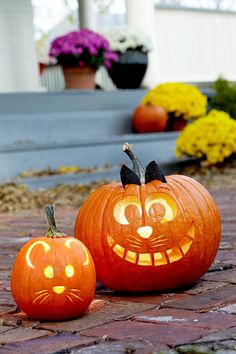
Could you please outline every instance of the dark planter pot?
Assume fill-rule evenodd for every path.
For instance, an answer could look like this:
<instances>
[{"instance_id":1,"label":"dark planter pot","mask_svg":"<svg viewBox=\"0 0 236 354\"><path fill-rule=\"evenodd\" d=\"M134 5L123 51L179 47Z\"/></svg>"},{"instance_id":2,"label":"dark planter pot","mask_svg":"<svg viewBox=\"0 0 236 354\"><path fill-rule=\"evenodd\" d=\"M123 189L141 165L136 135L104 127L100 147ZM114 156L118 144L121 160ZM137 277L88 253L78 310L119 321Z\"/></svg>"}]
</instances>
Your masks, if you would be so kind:
<instances>
[{"instance_id":1,"label":"dark planter pot","mask_svg":"<svg viewBox=\"0 0 236 354\"><path fill-rule=\"evenodd\" d=\"M181 116L177 117L175 115L173 112L169 112L168 115L168 121L166 131L180 131L184 129L187 126L188 122L188 121Z\"/></svg>"},{"instance_id":2,"label":"dark planter pot","mask_svg":"<svg viewBox=\"0 0 236 354\"><path fill-rule=\"evenodd\" d=\"M113 63L112 68L108 70L109 75L117 88L122 89L132 89L139 88L146 72L147 67L148 63L148 58L147 54L137 50L128 50L128 51L119 55L119 61Z\"/></svg>"}]
</instances>

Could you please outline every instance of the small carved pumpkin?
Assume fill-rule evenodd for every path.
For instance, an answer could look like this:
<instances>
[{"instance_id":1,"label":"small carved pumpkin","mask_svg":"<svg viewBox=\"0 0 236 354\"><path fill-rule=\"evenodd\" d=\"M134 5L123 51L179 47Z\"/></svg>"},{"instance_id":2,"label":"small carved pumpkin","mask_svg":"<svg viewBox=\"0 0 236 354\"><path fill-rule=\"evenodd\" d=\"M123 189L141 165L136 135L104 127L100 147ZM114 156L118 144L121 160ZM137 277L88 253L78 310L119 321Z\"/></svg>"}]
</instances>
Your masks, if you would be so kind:
<instances>
[{"instance_id":1,"label":"small carved pumpkin","mask_svg":"<svg viewBox=\"0 0 236 354\"><path fill-rule=\"evenodd\" d=\"M133 114L132 121L133 126L135 131L140 133L157 132L163 132L166 128L168 120L168 116L166 112L162 107L156 106L149 104L143 104L138 106L135 110Z\"/></svg>"},{"instance_id":2,"label":"small carved pumpkin","mask_svg":"<svg viewBox=\"0 0 236 354\"><path fill-rule=\"evenodd\" d=\"M221 226L219 212L213 199L206 189L194 179L180 175L164 176L158 166L153 160L145 169L130 149L130 145L125 144L124 149L133 162L133 171L124 165L121 169L121 183L111 183L100 188L89 197L80 210L75 227L75 236L85 243L92 255L94 260L98 279L101 283L114 290L140 292L158 290L165 290L192 283L204 274L214 260L220 240Z\"/></svg>"},{"instance_id":3,"label":"small carved pumpkin","mask_svg":"<svg viewBox=\"0 0 236 354\"><path fill-rule=\"evenodd\" d=\"M29 317L41 320L63 320L77 317L86 311L94 296L96 284L96 278L94 264L91 255L85 246L79 241L72 237L67 236L56 229L54 214L54 208L51 206L45 208L50 226L46 237L38 237L33 239L26 243L20 251L17 257L12 271L11 286L13 296L17 304Z\"/></svg>"}]
</instances>

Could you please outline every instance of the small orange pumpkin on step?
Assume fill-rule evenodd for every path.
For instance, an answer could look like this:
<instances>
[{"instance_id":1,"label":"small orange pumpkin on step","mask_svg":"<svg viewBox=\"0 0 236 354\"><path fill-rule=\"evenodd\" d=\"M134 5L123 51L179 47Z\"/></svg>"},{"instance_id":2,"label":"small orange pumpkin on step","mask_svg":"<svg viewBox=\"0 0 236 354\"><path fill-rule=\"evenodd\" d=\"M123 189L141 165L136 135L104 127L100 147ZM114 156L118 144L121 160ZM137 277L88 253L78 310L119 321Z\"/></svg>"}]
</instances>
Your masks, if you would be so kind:
<instances>
[{"instance_id":1,"label":"small orange pumpkin on step","mask_svg":"<svg viewBox=\"0 0 236 354\"><path fill-rule=\"evenodd\" d=\"M135 110L133 114L132 120L132 124L135 131L139 133L164 132L166 128L168 121L168 115L165 110L161 107L152 105L153 104L140 104Z\"/></svg>"},{"instance_id":2,"label":"small orange pumpkin on step","mask_svg":"<svg viewBox=\"0 0 236 354\"><path fill-rule=\"evenodd\" d=\"M121 183L110 183L100 188L91 195L82 206L78 215L75 226L75 237L79 238L89 249L94 259L98 280L107 287L119 291L144 292L156 290L165 290L193 283L205 273L213 262L219 245L221 230L220 216L216 204L207 190L199 183L193 179L182 175L173 175L165 177L155 161L150 162L146 169L132 152L130 144L124 144L124 150L133 162L133 171L124 165L121 169Z\"/></svg>"},{"instance_id":3,"label":"small orange pumpkin on step","mask_svg":"<svg viewBox=\"0 0 236 354\"><path fill-rule=\"evenodd\" d=\"M94 296L96 285L96 278L94 264L91 256L88 250L80 241L57 230L54 217L54 206L47 206L46 211L49 225L49 229L46 236L34 238L26 243L20 251L17 257L12 271L11 284L11 288L13 296L18 306L31 318L42 320L63 320L78 317L86 311Z\"/></svg>"}]
</instances>

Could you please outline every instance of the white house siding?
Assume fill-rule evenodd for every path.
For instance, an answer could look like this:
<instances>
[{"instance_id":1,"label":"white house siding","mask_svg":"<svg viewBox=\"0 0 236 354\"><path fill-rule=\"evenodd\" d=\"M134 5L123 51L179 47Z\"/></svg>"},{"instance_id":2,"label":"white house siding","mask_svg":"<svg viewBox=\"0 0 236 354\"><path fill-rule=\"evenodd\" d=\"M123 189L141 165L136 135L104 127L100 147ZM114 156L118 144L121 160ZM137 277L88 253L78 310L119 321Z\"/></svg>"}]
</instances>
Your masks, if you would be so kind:
<instances>
[{"instance_id":1,"label":"white house siding","mask_svg":"<svg viewBox=\"0 0 236 354\"><path fill-rule=\"evenodd\" d=\"M30 0L0 0L0 83L0 92L35 91L39 90L38 75L38 68L35 47L33 37L33 18L31 2Z\"/></svg>"},{"instance_id":2,"label":"white house siding","mask_svg":"<svg viewBox=\"0 0 236 354\"><path fill-rule=\"evenodd\" d=\"M169 81L204 82L209 81L213 81L221 75L230 80L236 81L236 42L235 38L236 30L236 13L232 13L194 10L181 10L155 7L155 22L157 47L156 66L151 75L152 79L149 83L150 87L154 85L158 82Z\"/></svg>"}]
</instances>

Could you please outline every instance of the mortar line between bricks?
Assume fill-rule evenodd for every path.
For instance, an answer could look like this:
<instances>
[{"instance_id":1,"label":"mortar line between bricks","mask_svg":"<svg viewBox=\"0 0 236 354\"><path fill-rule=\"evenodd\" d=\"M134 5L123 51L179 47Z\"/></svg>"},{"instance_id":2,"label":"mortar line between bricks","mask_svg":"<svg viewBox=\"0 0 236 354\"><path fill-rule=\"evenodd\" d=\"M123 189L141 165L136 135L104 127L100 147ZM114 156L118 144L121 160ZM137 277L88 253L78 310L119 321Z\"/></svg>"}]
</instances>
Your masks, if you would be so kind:
<instances>
[{"instance_id":1,"label":"mortar line between bricks","mask_svg":"<svg viewBox=\"0 0 236 354\"><path fill-rule=\"evenodd\" d=\"M159 321L161 322L155 321L147 321L140 319L136 320L136 319L133 321L144 323L150 323L158 325L165 326L167 327L171 325L171 323L166 323ZM191 327L192 328L196 328L191 322L187 322L186 325L182 324L180 325L182 329ZM209 327L203 326L198 326L197 328L204 329L209 329ZM234 325L231 326L226 328L229 329L233 328L236 326ZM224 314L218 313L219 317L221 315L226 315ZM216 332L217 334L220 330ZM215 312L210 312L210 311L208 312L213 313ZM189 311L191 310L187 310L185 311ZM197 312L195 311L194 311L195 313ZM200 312L196 313L199 314L199 313ZM169 307L168 309L170 309ZM218 330L217 328L216 330Z\"/></svg>"},{"instance_id":2,"label":"mortar line between bricks","mask_svg":"<svg viewBox=\"0 0 236 354\"><path fill-rule=\"evenodd\" d=\"M51 332L55 331L57 333L75 333L79 334L83 336L87 336L80 333L81 330L81 332L86 330L90 330L101 326L110 324L114 322L116 322L116 320L112 319L114 320L107 321L109 322L104 322L98 325L95 325L91 327L87 327L86 329L82 329L77 331L78 330L56 330L58 329L53 330L51 329L45 328L40 324L36 324L34 329L44 330L53 331ZM127 320L123 320L124 321L128 321L128 318ZM122 320L122 319L120 320L121 322ZM150 309L152 309L151 307Z\"/></svg>"},{"instance_id":3,"label":"mortar line between bricks","mask_svg":"<svg viewBox=\"0 0 236 354\"><path fill-rule=\"evenodd\" d=\"M103 343L99 340L99 337L97 337L96 341L93 341L95 342L87 345L83 345L83 344L73 347L71 347L65 351L65 349L59 350L54 352L53 354L63 354L67 352L68 353L72 353L73 350L84 348L86 349L86 348L90 349L89 348L95 345Z\"/></svg>"}]
</instances>

